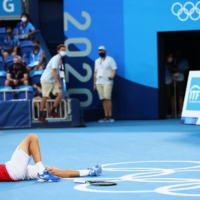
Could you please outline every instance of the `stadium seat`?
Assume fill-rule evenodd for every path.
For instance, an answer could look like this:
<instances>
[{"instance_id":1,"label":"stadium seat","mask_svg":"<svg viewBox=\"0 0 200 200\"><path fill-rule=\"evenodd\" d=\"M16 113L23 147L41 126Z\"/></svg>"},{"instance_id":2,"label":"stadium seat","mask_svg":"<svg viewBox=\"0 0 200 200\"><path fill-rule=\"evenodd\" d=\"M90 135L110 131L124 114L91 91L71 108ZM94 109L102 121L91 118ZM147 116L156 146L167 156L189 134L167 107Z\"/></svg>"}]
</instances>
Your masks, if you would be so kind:
<instances>
[{"instance_id":1,"label":"stadium seat","mask_svg":"<svg viewBox=\"0 0 200 200\"><path fill-rule=\"evenodd\" d=\"M5 86L6 76L6 72L4 71L0 71L0 86Z\"/></svg>"},{"instance_id":2,"label":"stadium seat","mask_svg":"<svg viewBox=\"0 0 200 200\"><path fill-rule=\"evenodd\" d=\"M6 100L10 100L14 99L14 95L13 92L6 92L5 97L7 98L5 100L8 101ZM8 86L0 86L0 91L7 91L12 90L12 87ZM3 92L0 92L0 100L3 101L4 101L4 94Z\"/></svg>"},{"instance_id":3,"label":"stadium seat","mask_svg":"<svg viewBox=\"0 0 200 200\"><path fill-rule=\"evenodd\" d=\"M33 49L32 41L31 41L25 40L27 41L21 41L20 44L20 54L22 57L22 55L30 53Z\"/></svg>"},{"instance_id":4,"label":"stadium seat","mask_svg":"<svg viewBox=\"0 0 200 200\"><path fill-rule=\"evenodd\" d=\"M24 60L26 64L26 67L29 63L29 54L24 54Z\"/></svg>"},{"instance_id":5,"label":"stadium seat","mask_svg":"<svg viewBox=\"0 0 200 200\"><path fill-rule=\"evenodd\" d=\"M36 84L40 82L40 78L44 71L45 70L32 70L29 72L29 76L31 79L31 85L32 85Z\"/></svg>"},{"instance_id":6,"label":"stadium seat","mask_svg":"<svg viewBox=\"0 0 200 200\"><path fill-rule=\"evenodd\" d=\"M6 70L13 64L14 56L10 55L12 56L7 56L6 59L5 63L6 65Z\"/></svg>"},{"instance_id":7,"label":"stadium seat","mask_svg":"<svg viewBox=\"0 0 200 200\"><path fill-rule=\"evenodd\" d=\"M32 87L27 85L20 85L22 86L18 86L14 89L23 90L28 90L28 99L31 100L32 100L34 96L34 92ZM26 92L22 91L18 91L16 92L17 96L17 99L26 99Z\"/></svg>"},{"instance_id":8,"label":"stadium seat","mask_svg":"<svg viewBox=\"0 0 200 200\"><path fill-rule=\"evenodd\" d=\"M3 71L4 69L4 62L2 57L0 55L0 71Z\"/></svg>"}]
</instances>

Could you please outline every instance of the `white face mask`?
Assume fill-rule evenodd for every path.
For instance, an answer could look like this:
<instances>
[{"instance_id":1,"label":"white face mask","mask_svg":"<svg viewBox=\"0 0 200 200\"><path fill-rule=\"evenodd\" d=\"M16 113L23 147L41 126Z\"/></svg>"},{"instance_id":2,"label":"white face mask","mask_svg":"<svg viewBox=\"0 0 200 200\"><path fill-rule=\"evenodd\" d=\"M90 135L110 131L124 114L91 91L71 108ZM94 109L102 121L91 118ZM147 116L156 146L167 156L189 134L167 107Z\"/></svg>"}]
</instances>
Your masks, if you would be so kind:
<instances>
[{"instance_id":1,"label":"white face mask","mask_svg":"<svg viewBox=\"0 0 200 200\"><path fill-rule=\"evenodd\" d=\"M26 22L27 20L27 18L23 17L21 19L22 22Z\"/></svg>"},{"instance_id":2,"label":"white face mask","mask_svg":"<svg viewBox=\"0 0 200 200\"><path fill-rule=\"evenodd\" d=\"M61 57L63 57L67 55L65 51L61 51L60 54Z\"/></svg>"},{"instance_id":3,"label":"white face mask","mask_svg":"<svg viewBox=\"0 0 200 200\"><path fill-rule=\"evenodd\" d=\"M168 62L172 62L173 60L173 58L168 58Z\"/></svg>"}]
</instances>

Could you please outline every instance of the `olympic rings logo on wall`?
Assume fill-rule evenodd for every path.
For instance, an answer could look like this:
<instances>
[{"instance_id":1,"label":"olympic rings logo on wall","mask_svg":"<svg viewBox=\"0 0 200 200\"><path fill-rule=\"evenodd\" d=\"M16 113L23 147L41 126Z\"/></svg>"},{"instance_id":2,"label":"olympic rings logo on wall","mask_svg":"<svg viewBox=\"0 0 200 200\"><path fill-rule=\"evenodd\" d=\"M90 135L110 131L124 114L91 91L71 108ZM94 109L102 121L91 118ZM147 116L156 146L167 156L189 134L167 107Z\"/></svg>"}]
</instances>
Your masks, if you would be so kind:
<instances>
[{"instance_id":1,"label":"olympic rings logo on wall","mask_svg":"<svg viewBox=\"0 0 200 200\"><path fill-rule=\"evenodd\" d=\"M189 18L194 21L196 21L200 19L200 1L195 4L191 2L186 2L183 6L181 3L177 2L172 5L171 10L174 15L177 16L180 21L185 21L189 19Z\"/></svg>"}]
</instances>

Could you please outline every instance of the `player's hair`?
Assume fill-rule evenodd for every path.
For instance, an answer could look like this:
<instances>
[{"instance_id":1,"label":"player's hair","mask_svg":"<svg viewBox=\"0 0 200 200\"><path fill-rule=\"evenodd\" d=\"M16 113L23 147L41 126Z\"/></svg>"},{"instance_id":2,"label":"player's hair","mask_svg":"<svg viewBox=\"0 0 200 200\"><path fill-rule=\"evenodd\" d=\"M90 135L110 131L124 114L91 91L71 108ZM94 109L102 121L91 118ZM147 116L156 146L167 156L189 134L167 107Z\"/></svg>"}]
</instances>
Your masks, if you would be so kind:
<instances>
[{"instance_id":1,"label":"player's hair","mask_svg":"<svg viewBox=\"0 0 200 200\"><path fill-rule=\"evenodd\" d=\"M67 47L63 44L61 44L57 46L57 51L59 51L62 47L66 48Z\"/></svg>"}]
</instances>

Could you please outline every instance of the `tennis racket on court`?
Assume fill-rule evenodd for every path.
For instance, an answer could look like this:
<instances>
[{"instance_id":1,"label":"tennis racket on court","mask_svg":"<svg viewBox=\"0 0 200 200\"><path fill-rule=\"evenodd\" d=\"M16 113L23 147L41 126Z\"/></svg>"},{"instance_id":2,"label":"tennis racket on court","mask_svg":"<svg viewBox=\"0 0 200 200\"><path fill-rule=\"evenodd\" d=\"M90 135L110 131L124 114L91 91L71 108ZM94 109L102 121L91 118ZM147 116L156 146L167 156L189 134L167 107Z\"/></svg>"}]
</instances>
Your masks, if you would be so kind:
<instances>
[{"instance_id":1,"label":"tennis racket on court","mask_svg":"<svg viewBox=\"0 0 200 200\"><path fill-rule=\"evenodd\" d=\"M78 179L74 179L74 182L77 183L86 184L96 186L113 186L118 184L116 182L108 181L90 181Z\"/></svg>"}]
</instances>

